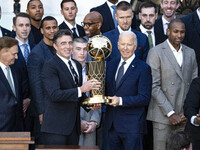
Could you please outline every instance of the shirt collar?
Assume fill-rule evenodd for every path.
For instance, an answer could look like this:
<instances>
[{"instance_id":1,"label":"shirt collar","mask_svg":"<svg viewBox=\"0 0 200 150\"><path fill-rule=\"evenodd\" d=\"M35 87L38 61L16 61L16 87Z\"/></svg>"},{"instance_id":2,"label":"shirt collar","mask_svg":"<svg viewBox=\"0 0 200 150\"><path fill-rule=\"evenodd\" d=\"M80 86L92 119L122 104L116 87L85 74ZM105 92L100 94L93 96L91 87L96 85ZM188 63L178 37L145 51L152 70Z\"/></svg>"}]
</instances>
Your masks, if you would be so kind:
<instances>
[{"instance_id":1,"label":"shirt collar","mask_svg":"<svg viewBox=\"0 0 200 150\"><path fill-rule=\"evenodd\" d=\"M0 63L0 67L3 69L1 70L5 70L7 66L1 62Z\"/></svg>"},{"instance_id":2,"label":"shirt collar","mask_svg":"<svg viewBox=\"0 0 200 150\"><path fill-rule=\"evenodd\" d=\"M123 31L124 32L124 30L122 30L120 26L118 24L118 28L120 35ZM131 31L131 26L130 28L126 31Z\"/></svg>"},{"instance_id":3,"label":"shirt collar","mask_svg":"<svg viewBox=\"0 0 200 150\"><path fill-rule=\"evenodd\" d=\"M173 52L176 51L177 52L181 52L182 50L182 44L180 44L180 47L178 51L177 51L169 41L167 38L167 44L168 42L169 46Z\"/></svg>"},{"instance_id":4,"label":"shirt collar","mask_svg":"<svg viewBox=\"0 0 200 150\"><path fill-rule=\"evenodd\" d=\"M127 63L125 64L129 66L134 59L135 58L135 54L132 55L132 56L125 61ZM120 65L123 61L124 62L124 61L122 57L121 56Z\"/></svg>"},{"instance_id":5,"label":"shirt collar","mask_svg":"<svg viewBox=\"0 0 200 150\"><path fill-rule=\"evenodd\" d=\"M195 11L197 11L197 15L198 15L200 21L200 7Z\"/></svg>"},{"instance_id":6,"label":"shirt collar","mask_svg":"<svg viewBox=\"0 0 200 150\"><path fill-rule=\"evenodd\" d=\"M110 9L112 7L110 6L116 5L117 7L118 2L115 4L112 3L108 1L106 1L108 6L109 6Z\"/></svg>"},{"instance_id":7,"label":"shirt collar","mask_svg":"<svg viewBox=\"0 0 200 150\"><path fill-rule=\"evenodd\" d=\"M64 63L68 65L69 60L72 61L71 57L68 59L65 58L56 53L56 54Z\"/></svg>"},{"instance_id":8,"label":"shirt collar","mask_svg":"<svg viewBox=\"0 0 200 150\"><path fill-rule=\"evenodd\" d=\"M27 39L26 43L24 43L21 41L16 37L14 38L18 41L18 45L21 46L24 44L30 45L29 44Z\"/></svg>"},{"instance_id":9,"label":"shirt collar","mask_svg":"<svg viewBox=\"0 0 200 150\"><path fill-rule=\"evenodd\" d=\"M77 24L75 22L75 26L73 26L65 20L63 21L66 23L70 30L72 30L72 28L75 28L73 27L77 28Z\"/></svg>"},{"instance_id":10,"label":"shirt collar","mask_svg":"<svg viewBox=\"0 0 200 150\"><path fill-rule=\"evenodd\" d=\"M146 33L148 31L152 31L150 32L154 33L154 28L153 26L151 30L150 28L150 30L145 28L141 23L139 27L142 33Z\"/></svg>"}]
</instances>

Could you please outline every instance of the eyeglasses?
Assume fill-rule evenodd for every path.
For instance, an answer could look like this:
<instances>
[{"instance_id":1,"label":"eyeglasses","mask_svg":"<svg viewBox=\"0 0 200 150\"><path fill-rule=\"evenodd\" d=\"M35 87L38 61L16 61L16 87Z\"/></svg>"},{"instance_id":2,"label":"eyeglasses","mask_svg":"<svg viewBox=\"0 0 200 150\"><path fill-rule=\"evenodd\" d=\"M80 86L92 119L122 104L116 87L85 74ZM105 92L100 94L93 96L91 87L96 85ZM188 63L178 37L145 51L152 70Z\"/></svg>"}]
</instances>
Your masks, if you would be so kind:
<instances>
[{"instance_id":1,"label":"eyeglasses","mask_svg":"<svg viewBox=\"0 0 200 150\"><path fill-rule=\"evenodd\" d=\"M87 26L85 27L89 27L94 24L98 23L100 22L87 23L81 22L82 27Z\"/></svg>"}]
</instances>

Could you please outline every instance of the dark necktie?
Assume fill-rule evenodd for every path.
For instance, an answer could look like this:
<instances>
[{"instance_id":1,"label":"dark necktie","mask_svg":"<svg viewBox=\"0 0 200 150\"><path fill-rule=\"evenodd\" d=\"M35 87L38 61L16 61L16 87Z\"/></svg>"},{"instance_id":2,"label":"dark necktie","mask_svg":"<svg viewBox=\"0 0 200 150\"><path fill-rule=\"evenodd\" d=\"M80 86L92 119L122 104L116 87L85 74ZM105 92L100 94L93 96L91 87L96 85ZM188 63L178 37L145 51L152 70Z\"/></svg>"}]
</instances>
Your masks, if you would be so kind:
<instances>
[{"instance_id":1,"label":"dark necktie","mask_svg":"<svg viewBox=\"0 0 200 150\"><path fill-rule=\"evenodd\" d=\"M21 45L24 47L24 58L26 63L27 63L28 57L29 56L29 52L28 45L26 44Z\"/></svg>"},{"instance_id":2,"label":"dark necktie","mask_svg":"<svg viewBox=\"0 0 200 150\"><path fill-rule=\"evenodd\" d=\"M117 77L116 80L116 87L118 87L121 79L124 73L124 66L126 63L127 62L123 62L120 67L118 71Z\"/></svg>"},{"instance_id":3,"label":"dark necktie","mask_svg":"<svg viewBox=\"0 0 200 150\"><path fill-rule=\"evenodd\" d=\"M78 35L76 33L76 28L74 27L72 28L73 34L73 38L78 38Z\"/></svg>"},{"instance_id":4,"label":"dark necktie","mask_svg":"<svg viewBox=\"0 0 200 150\"><path fill-rule=\"evenodd\" d=\"M152 35L151 36L152 31L146 31L148 34L148 39L150 50L153 46Z\"/></svg>"},{"instance_id":5,"label":"dark necktie","mask_svg":"<svg viewBox=\"0 0 200 150\"><path fill-rule=\"evenodd\" d=\"M72 65L71 61L70 60L68 61L70 69L75 81L76 86L78 86L78 76L73 66Z\"/></svg>"},{"instance_id":6,"label":"dark necktie","mask_svg":"<svg viewBox=\"0 0 200 150\"><path fill-rule=\"evenodd\" d=\"M111 6L113 10L113 20L115 25L115 29L116 28L118 24L116 18L115 17L116 9L116 5L113 5Z\"/></svg>"}]
</instances>

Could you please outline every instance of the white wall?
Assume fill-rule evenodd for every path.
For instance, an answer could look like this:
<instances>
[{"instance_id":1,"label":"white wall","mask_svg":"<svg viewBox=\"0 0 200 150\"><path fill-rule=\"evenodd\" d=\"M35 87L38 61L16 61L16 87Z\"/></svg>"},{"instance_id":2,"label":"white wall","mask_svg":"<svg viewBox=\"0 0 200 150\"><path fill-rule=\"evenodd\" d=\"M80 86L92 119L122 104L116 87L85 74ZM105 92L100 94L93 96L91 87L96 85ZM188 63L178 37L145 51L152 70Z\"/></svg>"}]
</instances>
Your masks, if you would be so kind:
<instances>
[{"instance_id":1,"label":"white wall","mask_svg":"<svg viewBox=\"0 0 200 150\"><path fill-rule=\"evenodd\" d=\"M2 13L0 23L0 25L10 30L12 30L12 19L15 15L13 12L13 8L14 0L0 0L1 10L2 8ZM75 0L77 4L78 8L78 12L76 20L76 21L79 25L82 21L84 17L89 11L90 9L99 5L103 4L106 0ZM43 4L44 10L44 16L48 16L49 15L55 17L57 20L59 25L63 20L63 16L60 13L60 4L62 0L41 0ZM21 8L21 12L25 12L26 11L26 7L29 0L20 0ZM129 0L125 0L129 2L131 1Z\"/></svg>"}]
</instances>

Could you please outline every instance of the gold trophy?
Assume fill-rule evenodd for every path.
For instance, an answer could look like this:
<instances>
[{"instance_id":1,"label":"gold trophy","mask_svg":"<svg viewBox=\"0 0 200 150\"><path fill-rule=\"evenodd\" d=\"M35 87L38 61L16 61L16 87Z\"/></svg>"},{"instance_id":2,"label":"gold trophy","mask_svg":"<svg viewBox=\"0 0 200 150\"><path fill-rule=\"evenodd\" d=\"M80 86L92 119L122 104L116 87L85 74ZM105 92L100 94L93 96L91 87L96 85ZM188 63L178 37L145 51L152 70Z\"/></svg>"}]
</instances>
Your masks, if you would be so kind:
<instances>
[{"instance_id":1,"label":"gold trophy","mask_svg":"<svg viewBox=\"0 0 200 150\"><path fill-rule=\"evenodd\" d=\"M91 90L90 93L90 97L86 99L81 103L84 105L90 105L98 103L109 103L112 101L106 97L104 93L105 93L105 83L106 65L106 61L103 61L103 59L106 59L111 53L112 49L112 45L110 41L107 37L100 35L95 35L97 36L93 36L88 42L87 47L88 54L94 59L98 61L94 61L86 62L86 74L90 80L94 78L100 82L101 82L101 87L97 90Z\"/></svg>"}]
</instances>

